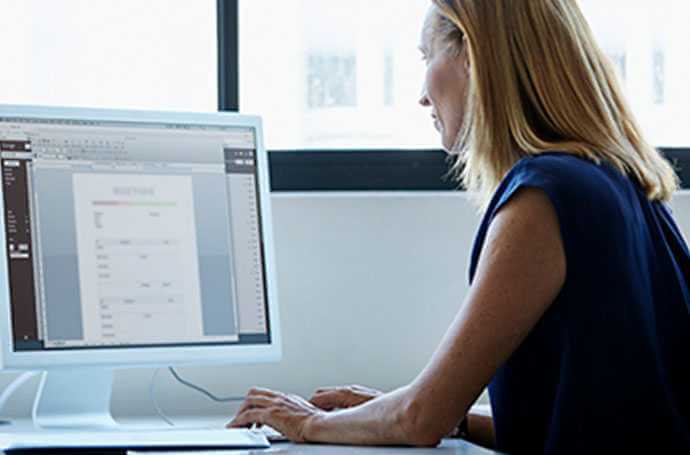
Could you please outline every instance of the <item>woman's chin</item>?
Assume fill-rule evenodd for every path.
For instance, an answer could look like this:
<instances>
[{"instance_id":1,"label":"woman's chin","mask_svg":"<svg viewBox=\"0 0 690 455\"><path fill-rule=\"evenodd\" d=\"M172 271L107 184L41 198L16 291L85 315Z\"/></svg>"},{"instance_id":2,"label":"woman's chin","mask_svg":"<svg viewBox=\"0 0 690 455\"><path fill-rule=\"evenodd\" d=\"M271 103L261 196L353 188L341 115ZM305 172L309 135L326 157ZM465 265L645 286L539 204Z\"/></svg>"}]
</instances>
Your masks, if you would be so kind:
<instances>
[{"instance_id":1,"label":"woman's chin","mask_svg":"<svg viewBox=\"0 0 690 455\"><path fill-rule=\"evenodd\" d=\"M448 153L456 154L459 152L458 147L458 131L453 134L446 134L442 133L441 139L443 149Z\"/></svg>"},{"instance_id":2,"label":"woman's chin","mask_svg":"<svg viewBox=\"0 0 690 455\"><path fill-rule=\"evenodd\" d=\"M449 139L443 136L442 141L442 147L443 149L446 153L450 153L452 150L454 145L454 141Z\"/></svg>"}]
</instances>

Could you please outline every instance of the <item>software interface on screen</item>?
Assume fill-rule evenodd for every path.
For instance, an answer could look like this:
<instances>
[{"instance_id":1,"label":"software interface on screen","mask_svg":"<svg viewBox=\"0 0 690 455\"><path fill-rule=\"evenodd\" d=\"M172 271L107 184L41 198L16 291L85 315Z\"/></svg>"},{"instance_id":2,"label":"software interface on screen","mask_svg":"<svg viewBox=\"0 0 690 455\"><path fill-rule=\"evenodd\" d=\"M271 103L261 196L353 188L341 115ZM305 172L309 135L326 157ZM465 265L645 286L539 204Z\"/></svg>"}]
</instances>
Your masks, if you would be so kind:
<instances>
[{"instance_id":1,"label":"software interface on screen","mask_svg":"<svg viewBox=\"0 0 690 455\"><path fill-rule=\"evenodd\" d=\"M255 134L252 128L171 124L13 118L0 118L0 161L2 169L6 255L15 351L153 346L223 344L261 344L270 342L259 198Z\"/></svg>"}]
</instances>

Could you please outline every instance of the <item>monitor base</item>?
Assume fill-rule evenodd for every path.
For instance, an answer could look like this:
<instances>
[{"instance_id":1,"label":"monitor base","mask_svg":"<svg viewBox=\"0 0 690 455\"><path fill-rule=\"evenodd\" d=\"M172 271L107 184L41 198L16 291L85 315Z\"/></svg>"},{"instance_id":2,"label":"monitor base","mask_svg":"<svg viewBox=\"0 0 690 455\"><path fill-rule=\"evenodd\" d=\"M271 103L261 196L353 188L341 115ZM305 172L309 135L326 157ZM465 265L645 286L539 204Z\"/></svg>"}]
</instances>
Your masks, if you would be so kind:
<instances>
[{"instance_id":1,"label":"monitor base","mask_svg":"<svg viewBox=\"0 0 690 455\"><path fill-rule=\"evenodd\" d=\"M34 425L41 428L102 429L112 429L119 426L110 413L110 401L112 392L113 376L114 370L103 368L77 368L43 371L32 410L32 417Z\"/></svg>"}]
</instances>

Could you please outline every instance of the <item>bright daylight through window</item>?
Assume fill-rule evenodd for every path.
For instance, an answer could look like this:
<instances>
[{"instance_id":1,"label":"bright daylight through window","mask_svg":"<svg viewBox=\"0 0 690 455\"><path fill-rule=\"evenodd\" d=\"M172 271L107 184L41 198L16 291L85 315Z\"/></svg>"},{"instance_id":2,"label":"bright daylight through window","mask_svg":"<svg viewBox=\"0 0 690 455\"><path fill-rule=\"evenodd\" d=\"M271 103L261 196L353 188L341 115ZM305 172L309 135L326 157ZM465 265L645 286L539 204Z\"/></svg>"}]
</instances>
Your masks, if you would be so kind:
<instances>
[{"instance_id":1,"label":"bright daylight through window","mask_svg":"<svg viewBox=\"0 0 690 455\"><path fill-rule=\"evenodd\" d=\"M3 59L3 69L0 73L0 103L112 108L129 108L157 110L216 111L218 106L216 0L128 0L106 1L80 0L0 0L0 53Z\"/></svg>"},{"instance_id":2,"label":"bright daylight through window","mask_svg":"<svg viewBox=\"0 0 690 455\"><path fill-rule=\"evenodd\" d=\"M309 0L240 0L240 107L242 111L264 115L267 146L271 149L336 148L436 148L440 143L426 110L417 105L425 68L417 49L421 25L430 0L361 0L339 1ZM690 3L686 0L579 0L601 45L617 68L630 102L650 141L657 146L690 146L690 133L686 124L690 114L690 61L687 57L687 44L690 40Z\"/></svg>"},{"instance_id":3,"label":"bright daylight through window","mask_svg":"<svg viewBox=\"0 0 690 455\"><path fill-rule=\"evenodd\" d=\"M239 0L240 111L264 116L267 147L271 149L338 148L438 148L439 140L426 110L417 105L425 68L417 49L421 24L431 0L347 0ZM216 1L163 0L100 2L89 0L0 0L3 25L0 29L0 44L5 70L0 75L0 103L34 104L197 111L216 111L218 90L217 62ZM690 61L687 57L687 44L690 40L690 3L686 0L579 0L600 43L618 70L630 103L653 145L688 147L690 133L684 122L690 115Z\"/></svg>"}]
</instances>

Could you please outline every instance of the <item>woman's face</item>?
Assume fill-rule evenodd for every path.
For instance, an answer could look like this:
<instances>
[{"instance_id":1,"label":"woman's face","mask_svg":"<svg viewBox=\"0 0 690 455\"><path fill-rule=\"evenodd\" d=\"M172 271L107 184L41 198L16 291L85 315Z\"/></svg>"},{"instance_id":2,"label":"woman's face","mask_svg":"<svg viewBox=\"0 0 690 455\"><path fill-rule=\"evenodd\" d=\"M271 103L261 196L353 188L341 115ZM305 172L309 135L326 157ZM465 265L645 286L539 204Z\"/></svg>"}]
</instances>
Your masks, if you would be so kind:
<instances>
[{"instance_id":1,"label":"woman's face","mask_svg":"<svg viewBox=\"0 0 690 455\"><path fill-rule=\"evenodd\" d=\"M433 5L426 17L420 46L426 65L426 75L419 103L423 106L431 108L431 115L435 127L441 135L442 145L446 151L450 151L454 145L463 122L469 77L469 66L466 47L463 43L461 53L448 52L446 43L434 36L435 31L432 25L434 19L433 15L438 14Z\"/></svg>"}]
</instances>

